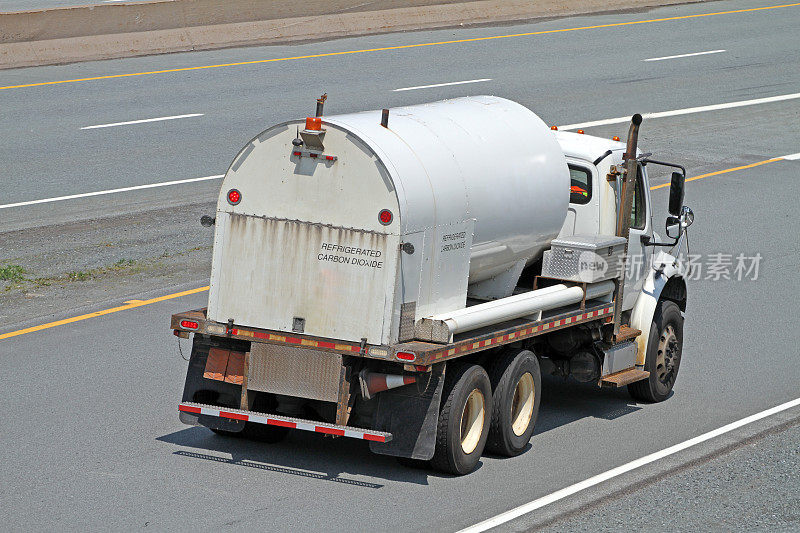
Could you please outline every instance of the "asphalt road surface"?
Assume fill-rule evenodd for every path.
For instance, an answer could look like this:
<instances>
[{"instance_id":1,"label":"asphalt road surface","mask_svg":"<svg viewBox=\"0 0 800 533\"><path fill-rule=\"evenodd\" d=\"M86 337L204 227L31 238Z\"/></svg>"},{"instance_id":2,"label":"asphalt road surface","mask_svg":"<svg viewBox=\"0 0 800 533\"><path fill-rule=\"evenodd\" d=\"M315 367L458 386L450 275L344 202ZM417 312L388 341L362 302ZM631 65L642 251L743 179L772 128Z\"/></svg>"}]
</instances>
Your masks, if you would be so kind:
<instances>
[{"instance_id":1,"label":"asphalt road surface","mask_svg":"<svg viewBox=\"0 0 800 533\"><path fill-rule=\"evenodd\" d=\"M690 281L683 362L672 398L653 406L632 401L624 391L601 391L589 385L545 379L541 413L529 451L514 459L484 457L474 474L457 478L400 466L392 458L370 455L364 443L297 432L280 444L266 445L222 437L177 422L177 406L186 367L168 327L169 314L205 305L204 291L1 339L0 505L6 529L208 529L456 531L619 466L800 396L796 319L800 241L797 237L800 160L780 157L800 153L800 77L800 6L628 25L619 23L761 7L764 2L728 1L491 28L404 33L291 46L223 50L0 72L0 87L143 72L602 25L592 29L86 81L0 89L0 136L4 153L0 212L4 229L39 228L48 224L212 202L219 182L211 180L11 207L3 205L222 174L241 145L270 124L312 112L315 96L328 92L327 114L488 93L519 100L552 124L579 124L628 115L744 101L740 106L645 119L639 141L645 150L686 165L691 177L742 167L687 183L686 203L695 210L696 222L689 230L692 253L700 255L700 279ZM800 410L795 407L614 479L500 526L514 531L540 527L597 529L626 527L648 529L721 529L728 523L702 509L731 514L716 503L720 490L715 472L731 472L745 462L754 482L740 481L753 508L775 510L797 498L796 456ZM735 527L798 529L797 514L775 512L778 517L765 522L760 513L741 513ZM205 279L186 279L186 284L141 294L132 289L126 300L161 296L205 285ZM664 227L667 188L652 190L656 228ZM592 135L625 135L625 123L584 128ZM199 116L90 129L83 127L190 114ZM106 304L78 310L64 309L58 319L114 307ZM15 324L7 318L0 335L51 320ZM481 79L487 81L399 91L395 89ZM738 255L757 268L737 273ZM765 478L785 485L758 491ZM784 95L784 100L758 103L753 100ZM669 523L684 513L694 521Z\"/></svg>"}]
</instances>

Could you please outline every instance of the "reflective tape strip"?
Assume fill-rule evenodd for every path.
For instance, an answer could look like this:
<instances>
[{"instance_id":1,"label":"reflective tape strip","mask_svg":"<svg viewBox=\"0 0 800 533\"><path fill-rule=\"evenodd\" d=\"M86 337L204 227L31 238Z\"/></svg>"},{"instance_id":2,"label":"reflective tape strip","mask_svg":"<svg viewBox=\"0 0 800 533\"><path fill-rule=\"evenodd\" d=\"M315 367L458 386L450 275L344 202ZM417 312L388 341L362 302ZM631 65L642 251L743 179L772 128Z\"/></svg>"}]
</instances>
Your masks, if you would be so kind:
<instances>
[{"instance_id":1,"label":"reflective tape strip","mask_svg":"<svg viewBox=\"0 0 800 533\"><path fill-rule=\"evenodd\" d=\"M417 380L411 376L395 375L384 375L383 377L385 381L386 388L389 389L398 387L403 386L407 384L413 383Z\"/></svg>"},{"instance_id":2,"label":"reflective tape strip","mask_svg":"<svg viewBox=\"0 0 800 533\"><path fill-rule=\"evenodd\" d=\"M196 414L238 420L242 421L321 433L379 442L385 442L389 440L386 435L373 433L355 428L344 426L327 425L299 420L291 420L273 415L265 415L249 412L229 410L209 406L180 403L178 411Z\"/></svg>"},{"instance_id":3,"label":"reflective tape strip","mask_svg":"<svg viewBox=\"0 0 800 533\"><path fill-rule=\"evenodd\" d=\"M266 340L273 342L312 347L321 348L358 353L360 352L360 345L341 344L329 342L298 338L262 332L234 328L230 331L232 335Z\"/></svg>"},{"instance_id":4,"label":"reflective tape strip","mask_svg":"<svg viewBox=\"0 0 800 533\"><path fill-rule=\"evenodd\" d=\"M504 343L519 337L524 337L558 327L587 320L609 314L613 311L613 306L604 308L553 321L510 333L484 340L455 346L456 347L447 348L439 352L434 352L431 356L431 360L437 360L453 356L462 352L470 351L500 343Z\"/></svg>"}]
</instances>

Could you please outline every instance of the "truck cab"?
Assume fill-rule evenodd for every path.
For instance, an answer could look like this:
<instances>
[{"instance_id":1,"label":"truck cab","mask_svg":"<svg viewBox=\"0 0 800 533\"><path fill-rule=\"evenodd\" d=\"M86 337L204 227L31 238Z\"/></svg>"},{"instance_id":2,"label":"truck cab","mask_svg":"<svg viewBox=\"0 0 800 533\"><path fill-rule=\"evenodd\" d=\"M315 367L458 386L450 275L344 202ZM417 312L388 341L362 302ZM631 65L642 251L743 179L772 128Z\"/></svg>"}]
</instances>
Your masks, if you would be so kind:
<instances>
[{"instance_id":1,"label":"truck cab","mask_svg":"<svg viewBox=\"0 0 800 533\"><path fill-rule=\"evenodd\" d=\"M625 144L618 140L606 139L581 133L554 131L555 135L566 157L570 173L570 201L566 219L558 237L589 234L613 235L616 229L619 195L616 178L623 163ZM654 238L649 181L646 166L638 165L639 171L635 184L631 217L626 283L624 294L623 311L632 309L644 283L644 278L652 261L652 248L642 244Z\"/></svg>"}]
</instances>

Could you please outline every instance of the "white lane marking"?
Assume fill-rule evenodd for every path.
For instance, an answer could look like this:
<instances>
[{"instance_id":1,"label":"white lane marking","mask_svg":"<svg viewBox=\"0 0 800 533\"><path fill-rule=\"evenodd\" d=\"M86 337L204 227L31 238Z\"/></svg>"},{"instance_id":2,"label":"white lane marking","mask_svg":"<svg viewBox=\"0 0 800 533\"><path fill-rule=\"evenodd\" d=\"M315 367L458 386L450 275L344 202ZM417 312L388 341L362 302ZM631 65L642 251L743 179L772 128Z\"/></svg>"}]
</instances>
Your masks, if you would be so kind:
<instances>
[{"instance_id":1,"label":"white lane marking","mask_svg":"<svg viewBox=\"0 0 800 533\"><path fill-rule=\"evenodd\" d=\"M498 526L550 504L608 480L684 450L749 424L800 405L800 397L793 400L755 414L662 450L602 473L533 501L462 530L458 533L479 533Z\"/></svg>"},{"instance_id":2,"label":"white lane marking","mask_svg":"<svg viewBox=\"0 0 800 533\"><path fill-rule=\"evenodd\" d=\"M674 116L726 109L791 100L800 98L800 93L788 94L756 99L704 106L687 108L668 111L649 113L642 114L643 118L658 118ZM630 122L631 116L620 117L581 123L558 126L559 130L567 130Z\"/></svg>"},{"instance_id":3,"label":"white lane marking","mask_svg":"<svg viewBox=\"0 0 800 533\"><path fill-rule=\"evenodd\" d=\"M395 89L392 91L395 92L406 91L420 89L431 88L456 85L465 84L477 83L490 81L493 79L488 78L484 79L478 79L462 81L419 86L408 87Z\"/></svg>"},{"instance_id":4,"label":"white lane marking","mask_svg":"<svg viewBox=\"0 0 800 533\"><path fill-rule=\"evenodd\" d=\"M683 54L670 56L666 56L653 58L644 59L641 61L649 62L689 57L705 55L722 53L727 51L723 49L719 49L721 50L716 50L700 52Z\"/></svg>"},{"instance_id":5,"label":"white lane marking","mask_svg":"<svg viewBox=\"0 0 800 533\"><path fill-rule=\"evenodd\" d=\"M0 205L0 209L18 207L80 198L104 195L122 192L145 189L188 183L198 182L215 179L221 179L225 175L213 175L211 176L164 182L108 190L77 194L65 196L41 199L2 205ZM800 160L800 153L796 153L778 157L778 159L791 160ZM558 127L561 129L566 129L566 127Z\"/></svg>"},{"instance_id":6,"label":"white lane marking","mask_svg":"<svg viewBox=\"0 0 800 533\"><path fill-rule=\"evenodd\" d=\"M165 182L135 186L85 193L76 194L65 196L26 201L9 204L0 205L0 209L26 206L88 197L105 195L123 192L153 188L168 186L186 183L190 183L223 178L225 175L214 175L210 176Z\"/></svg>"},{"instance_id":7,"label":"white lane marking","mask_svg":"<svg viewBox=\"0 0 800 533\"><path fill-rule=\"evenodd\" d=\"M88 126L80 128L82 130L94 129L112 127L116 126L136 124L160 121L164 121L202 116L205 114L194 113L196 114L189 114L174 116L161 117L122 122Z\"/></svg>"}]
</instances>

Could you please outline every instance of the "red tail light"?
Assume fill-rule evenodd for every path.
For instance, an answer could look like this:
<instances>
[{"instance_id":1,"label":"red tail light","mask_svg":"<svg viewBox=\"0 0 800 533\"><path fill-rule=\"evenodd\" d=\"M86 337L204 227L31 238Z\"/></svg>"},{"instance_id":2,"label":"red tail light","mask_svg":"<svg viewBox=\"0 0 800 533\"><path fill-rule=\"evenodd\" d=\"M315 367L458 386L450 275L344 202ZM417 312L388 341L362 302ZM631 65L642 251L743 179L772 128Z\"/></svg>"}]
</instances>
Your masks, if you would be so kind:
<instances>
[{"instance_id":1,"label":"red tail light","mask_svg":"<svg viewBox=\"0 0 800 533\"><path fill-rule=\"evenodd\" d=\"M398 359L406 361L413 361L416 359L416 355L412 352L398 352L395 354L397 358Z\"/></svg>"},{"instance_id":2,"label":"red tail light","mask_svg":"<svg viewBox=\"0 0 800 533\"><path fill-rule=\"evenodd\" d=\"M240 192L236 189L230 189L227 194L227 198L228 202L232 205L236 205L240 202L242 197Z\"/></svg>"},{"instance_id":3,"label":"red tail light","mask_svg":"<svg viewBox=\"0 0 800 533\"><path fill-rule=\"evenodd\" d=\"M181 327L187 329L191 329L195 330L199 328L199 323L194 321L186 320L182 320L180 323Z\"/></svg>"}]
</instances>

